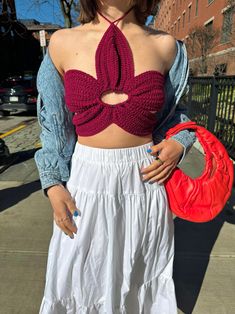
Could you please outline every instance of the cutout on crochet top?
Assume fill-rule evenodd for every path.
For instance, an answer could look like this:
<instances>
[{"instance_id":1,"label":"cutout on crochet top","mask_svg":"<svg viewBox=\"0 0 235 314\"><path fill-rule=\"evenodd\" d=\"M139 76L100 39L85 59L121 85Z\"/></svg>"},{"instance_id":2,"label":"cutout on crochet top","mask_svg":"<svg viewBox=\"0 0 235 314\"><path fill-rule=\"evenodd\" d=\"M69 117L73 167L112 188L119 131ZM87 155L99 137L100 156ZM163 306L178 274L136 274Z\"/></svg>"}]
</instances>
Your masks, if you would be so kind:
<instances>
[{"instance_id":1,"label":"cutout on crochet top","mask_svg":"<svg viewBox=\"0 0 235 314\"><path fill-rule=\"evenodd\" d=\"M129 97L128 95L120 91L121 92L114 92L111 90L109 91L105 91L101 96L101 102L102 100L104 104L105 103L109 105L115 105L118 103L113 99L113 95L115 95L117 99L118 99L120 103L125 102Z\"/></svg>"}]
</instances>

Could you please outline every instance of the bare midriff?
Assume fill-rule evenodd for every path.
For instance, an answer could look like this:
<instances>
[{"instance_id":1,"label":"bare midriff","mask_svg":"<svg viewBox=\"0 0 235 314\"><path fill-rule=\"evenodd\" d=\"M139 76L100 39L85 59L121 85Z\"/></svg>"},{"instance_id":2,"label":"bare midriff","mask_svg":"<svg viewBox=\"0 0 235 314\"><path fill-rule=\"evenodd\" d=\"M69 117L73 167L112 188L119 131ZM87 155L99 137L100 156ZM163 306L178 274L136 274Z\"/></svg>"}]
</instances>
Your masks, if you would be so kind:
<instances>
[{"instance_id":1,"label":"bare midriff","mask_svg":"<svg viewBox=\"0 0 235 314\"><path fill-rule=\"evenodd\" d=\"M152 134L150 134L146 136L139 136L133 135L125 131L121 128L115 124L111 124L111 125L101 132L95 135L91 136L78 136L78 142L84 145L89 146L100 148L122 148L143 145L150 142L152 139Z\"/></svg>"}]
</instances>

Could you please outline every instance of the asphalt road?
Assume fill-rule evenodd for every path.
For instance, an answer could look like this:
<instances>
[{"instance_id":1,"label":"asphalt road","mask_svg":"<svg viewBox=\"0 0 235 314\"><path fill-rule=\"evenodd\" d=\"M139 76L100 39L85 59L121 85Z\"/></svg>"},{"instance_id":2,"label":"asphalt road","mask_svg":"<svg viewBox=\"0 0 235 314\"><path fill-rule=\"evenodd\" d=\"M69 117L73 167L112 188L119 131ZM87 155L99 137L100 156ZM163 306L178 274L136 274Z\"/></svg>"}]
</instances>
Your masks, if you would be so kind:
<instances>
[{"instance_id":1,"label":"asphalt road","mask_svg":"<svg viewBox=\"0 0 235 314\"><path fill-rule=\"evenodd\" d=\"M6 116L1 115L1 111L0 114L0 134L1 134L8 131L9 129L13 129L14 128L18 125L23 123L27 123L29 121L33 119L35 120L37 119L36 114L28 113L26 111L20 110L19 111L15 113L13 112L12 111L10 115Z\"/></svg>"},{"instance_id":2,"label":"asphalt road","mask_svg":"<svg viewBox=\"0 0 235 314\"><path fill-rule=\"evenodd\" d=\"M24 151L28 149L33 149L38 147L39 143L39 131L40 129L37 120L36 114L32 116L24 112L21 112L17 114L12 114L8 116L0 117L0 137L3 139L10 150L11 153L16 153Z\"/></svg>"}]
</instances>

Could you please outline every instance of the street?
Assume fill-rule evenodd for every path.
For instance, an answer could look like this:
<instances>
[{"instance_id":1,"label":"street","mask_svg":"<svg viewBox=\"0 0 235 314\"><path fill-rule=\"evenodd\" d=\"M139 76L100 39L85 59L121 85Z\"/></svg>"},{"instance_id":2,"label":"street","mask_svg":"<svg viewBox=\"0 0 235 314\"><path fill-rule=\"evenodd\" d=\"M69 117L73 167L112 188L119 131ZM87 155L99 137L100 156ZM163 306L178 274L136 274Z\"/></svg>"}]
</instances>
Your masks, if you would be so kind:
<instances>
[{"instance_id":1,"label":"street","mask_svg":"<svg viewBox=\"0 0 235 314\"><path fill-rule=\"evenodd\" d=\"M24 111L20 111L15 114L11 113L11 115L7 116L0 116L0 135L5 141L9 147L12 154L13 153L31 148L36 148L38 142L40 141L38 136L39 132L39 126L37 122L36 111L34 115L31 115Z\"/></svg>"},{"instance_id":2,"label":"street","mask_svg":"<svg viewBox=\"0 0 235 314\"><path fill-rule=\"evenodd\" d=\"M37 314L40 306L44 285L48 247L52 231L52 212L49 201L42 194L36 166L33 157L36 150L40 145L39 133L40 129L36 116L30 116L23 113L0 118L0 125L1 135L10 149L11 154L16 156L16 160L2 171L0 175L0 274L1 281L0 294L1 314ZM179 313L208 314L231 314L235 312L235 300L234 296L235 286L235 217L233 209L235 202L235 192L232 196L225 209L216 219L211 222L200 224L190 223L175 217L175 250L174 279L175 283ZM192 176L198 176L203 168L203 156L196 148L192 148L182 165L183 169Z\"/></svg>"}]
</instances>

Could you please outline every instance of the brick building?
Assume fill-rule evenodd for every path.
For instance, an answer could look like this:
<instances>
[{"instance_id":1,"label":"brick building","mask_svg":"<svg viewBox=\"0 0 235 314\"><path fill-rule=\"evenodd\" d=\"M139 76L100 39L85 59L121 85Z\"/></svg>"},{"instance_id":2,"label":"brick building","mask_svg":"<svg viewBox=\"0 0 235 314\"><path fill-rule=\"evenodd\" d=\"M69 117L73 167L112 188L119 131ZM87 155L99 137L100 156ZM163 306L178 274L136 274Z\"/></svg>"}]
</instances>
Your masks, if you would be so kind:
<instances>
[{"instance_id":1,"label":"brick building","mask_svg":"<svg viewBox=\"0 0 235 314\"><path fill-rule=\"evenodd\" d=\"M155 19L155 27L158 29L163 30L171 34L176 38L182 40L186 43L190 60L190 66L194 74L212 74L219 71L221 73L229 75L235 75L235 13L235 0L163 0L161 2L159 11ZM198 49L192 49L196 40L193 36L195 33L196 27L202 27L204 34L204 41ZM200 71L200 64L204 58L207 65L204 67L204 71ZM206 48L205 57L201 57L201 48ZM211 42L211 47L207 48L209 39ZM211 39L212 30L214 38ZM205 36L209 31L209 35Z\"/></svg>"}]
</instances>

